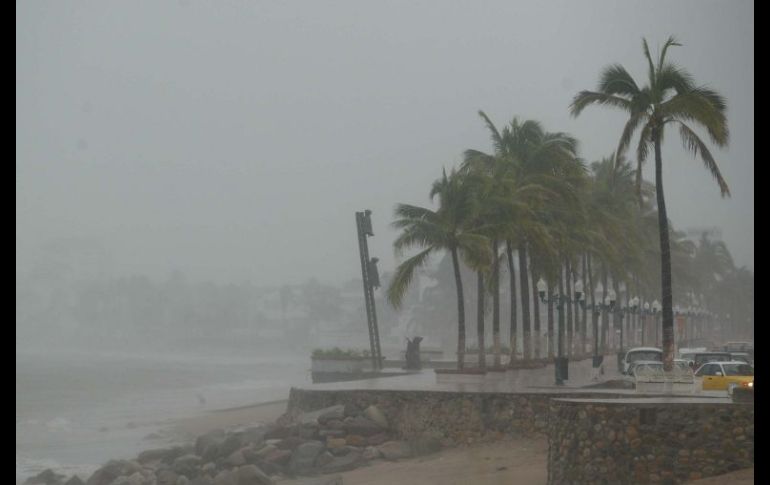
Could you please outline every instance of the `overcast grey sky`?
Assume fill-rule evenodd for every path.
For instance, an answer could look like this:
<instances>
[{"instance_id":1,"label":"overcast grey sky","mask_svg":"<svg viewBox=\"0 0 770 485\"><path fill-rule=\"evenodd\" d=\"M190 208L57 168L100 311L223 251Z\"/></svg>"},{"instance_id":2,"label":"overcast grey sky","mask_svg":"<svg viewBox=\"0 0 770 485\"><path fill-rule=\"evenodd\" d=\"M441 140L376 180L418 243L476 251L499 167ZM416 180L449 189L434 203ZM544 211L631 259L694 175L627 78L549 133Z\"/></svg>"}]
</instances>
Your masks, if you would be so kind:
<instances>
[{"instance_id":1,"label":"overcast grey sky","mask_svg":"<svg viewBox=\"0 0 770 485\"><path fill-rule=\"evenodd\" d=\"M515 116L541 120L549 131L569 131L581 141L581 156L590 162L614 151L624 116L604 109L589 109L578 119L569 118L567 107L578 90L595 88L602 67L620 61L641 83L647 78L640 38L647 37L654 51L672 33L685 45L670 51L670 58L727 97L731 135L729 150L713 150L734 195L725 201L703 165L683 150L673 131L663 150L668 213L677 227L719 225L738 265L754 266L754 91L753 2L748 0L655 2L493 1L476 2L356 1L144 1L94 1L17 1L16 120L17 270L37 257L34 249L49 241L72 241L87 252L101 248L111 271L164 277L175 268L194 278L274 284L303 282L311 276L334 283L360 274L353 212L372 209L375 237L370 239L370 254L381 257L381 271L393 268L391 213L396 202L428 205L428 188L444 167L456 166L465 148L490 149L487 132L475 112L482 108L501 126ZM652 179L652 163L644 171Z\"/></svg>"}]
</instances>

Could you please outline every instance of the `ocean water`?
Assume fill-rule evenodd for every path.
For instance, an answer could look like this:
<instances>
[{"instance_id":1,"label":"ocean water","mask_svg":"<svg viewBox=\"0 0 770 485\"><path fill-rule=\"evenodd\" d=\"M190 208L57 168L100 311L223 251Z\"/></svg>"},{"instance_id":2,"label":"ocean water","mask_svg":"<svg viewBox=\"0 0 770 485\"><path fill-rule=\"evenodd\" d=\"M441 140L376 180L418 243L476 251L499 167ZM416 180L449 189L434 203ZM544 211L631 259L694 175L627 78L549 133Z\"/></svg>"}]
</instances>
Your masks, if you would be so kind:
<instances>
[{"instance_id":1,"label":"ocean water","mask_svg":"<svg viewBox=\"0 0 770 485\"><path fill-rule=\"evenodd\" d=\"M266 356L262 351L256 355L223 353L204 355L193 353L158 353L152 354L32 350L22 351L16 351L16 480L18 484L28 477L49 468L69 476L77 472L84 480L101 464L112 458L132 458L142 450L171 444L175 439L163 433L164 428L177 419L216 410L287 398L290 387L310 383L310 362L308 354Z\"/></svg>"}]
</instances>

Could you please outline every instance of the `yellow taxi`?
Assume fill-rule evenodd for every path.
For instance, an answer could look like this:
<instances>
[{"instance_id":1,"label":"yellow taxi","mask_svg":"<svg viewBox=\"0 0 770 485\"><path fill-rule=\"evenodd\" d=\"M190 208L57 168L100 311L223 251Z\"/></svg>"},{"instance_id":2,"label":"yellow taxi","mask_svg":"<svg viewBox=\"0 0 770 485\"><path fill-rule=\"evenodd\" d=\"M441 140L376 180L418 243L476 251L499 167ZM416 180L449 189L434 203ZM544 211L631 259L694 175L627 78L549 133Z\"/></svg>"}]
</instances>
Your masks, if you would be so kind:
<instances>
[{"instance_id":1,"label":"yellow taxi","mask_svg":"<svg viewBox=\"0 0 770 485\"><path fill-rule=\"evenodd\" d=\"M737 387L752 388L754 381L754 367L742 361L726 361L724 362L710 362L703 365L695 372L695 376L702 378L703 385L702 390L726 390L731 395L733 390Z\"/></svg>"}]
</instances>

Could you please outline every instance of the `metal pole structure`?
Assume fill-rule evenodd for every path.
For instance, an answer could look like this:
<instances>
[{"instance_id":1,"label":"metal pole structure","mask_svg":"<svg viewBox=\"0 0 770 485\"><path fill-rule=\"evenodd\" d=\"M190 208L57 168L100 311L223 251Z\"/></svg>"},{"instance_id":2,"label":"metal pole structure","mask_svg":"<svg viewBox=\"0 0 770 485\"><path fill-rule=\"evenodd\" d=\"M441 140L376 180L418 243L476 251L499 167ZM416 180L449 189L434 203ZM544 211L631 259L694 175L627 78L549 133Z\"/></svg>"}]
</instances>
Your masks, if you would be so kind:
<instances>
[{"instance_id":1,"label":"metal pole structure","mask_svg":"<svg viewBox=\"0 0 770 485\"><path fill-rule=\"evenodd\" d=\"M377 370L379 365L376 347L375 345L372 315L373 311L370 298L370 287L368 279L368 251L366 239L366 235L364 231L364 212L356 212L356 220L362 275L363 286L368 330L372 360L374 369Z\"/></svg>"}]
</instances>

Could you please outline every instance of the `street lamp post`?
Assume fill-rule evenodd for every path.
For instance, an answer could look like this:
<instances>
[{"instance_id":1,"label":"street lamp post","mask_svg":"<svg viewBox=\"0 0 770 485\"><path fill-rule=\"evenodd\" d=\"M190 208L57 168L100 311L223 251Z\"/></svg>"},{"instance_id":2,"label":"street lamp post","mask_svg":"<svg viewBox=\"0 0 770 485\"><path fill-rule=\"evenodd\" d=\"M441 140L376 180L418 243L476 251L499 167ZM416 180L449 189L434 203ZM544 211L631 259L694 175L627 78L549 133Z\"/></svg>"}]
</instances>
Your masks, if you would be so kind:
<instances>
[{"instance_id":1,"label":"street lamp post","mask_svg":"<svg viewBox=\"0 0 770 485\"><path fill-rule=\"evenodd\" d=\"M574 286L574 299L564 295L558 294L546 297L547 284L541 277L537 284L538 294L542 303L545 304L556 303L557 310L560 314L558 321L558 334L557 357L555 360L555 383L558 387L564 384L564 380L568 379L568 358L564 357L564 320L561 316L561 312L564 312L564 304L571 304L575 302L581 301L583 285L581 281L576 282Z\"/></svg>"}]
</instances>

